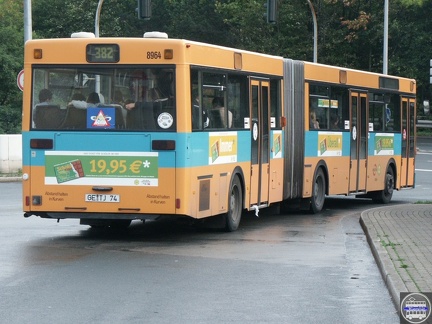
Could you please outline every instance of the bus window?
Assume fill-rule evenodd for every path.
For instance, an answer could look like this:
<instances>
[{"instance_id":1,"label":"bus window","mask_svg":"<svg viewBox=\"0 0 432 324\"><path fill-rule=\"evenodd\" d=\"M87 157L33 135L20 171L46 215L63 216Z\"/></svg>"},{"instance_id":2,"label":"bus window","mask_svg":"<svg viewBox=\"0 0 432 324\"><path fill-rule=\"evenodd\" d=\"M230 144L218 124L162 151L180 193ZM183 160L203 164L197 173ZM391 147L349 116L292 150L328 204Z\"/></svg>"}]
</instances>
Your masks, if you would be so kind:
<instances>
[{"instance_id":1,"label":"bus window","mask_svg":"<svg viewBox=\"0 0 432 324\"><path fill-rule=\"evenodd\" d=\"M330 110L335 114L337 114L339 120L335 128L341 130L349 130L349 118L350 120L349 113L349 93L347 88L340 87L336 86L332 86L331 91Z\"/></svg>"},{"instance_id":2,"label":"bus window","mask_svg":"<svg viewBox=\"0 0 432 324\"><path fill-rule=\"evenodd\" d=\"M199 71L192 68L191 73L191 91L192 127L193 130L200 130L210 127L210 122L209 115L207 109L204 109L203 105L202 94L202 72Z\"/></svg>"},{"instance_id":3,"label":"bus window","mask_svg":"<svg viewBox=\"0 0 432 324\"><path fill-rule=\"evenodd\" d=\"M329 90L330 90L328 86L319 85L315 84L310 84L310 94L312 94L316 96L327 97L329 97Z\"/></svg>"},{"instance_id":4,"label":"bus window","mask_svg":"<svg viewBox=\"0 0 432 324\"><path fill-rule=\"evenodd\" d=\"M380 132L384 131L385 110L384 96L381 94L373 93L369 93L369 129L376 132Z\"/></svg>"},{"instance_id":5,"label":"bus window","mask_svg":"<svg viewBox=\"0 0 432 324\"><path fill-rule=\"evenodd\" d=\"M227 77L225 73L203 72L203 82L202 86L203 96L203 106L209 113L210 123L210 127L214 129L223 129L232 127L232 112L227 109L227 87L226 83Z\"/></svg>"},{"instance_id":6,"label":"bus window","mask_svg":"<svg viewBox=\"0 0 432 324\"><path fill-rule=\"evenodd\" d=\"M329 120L330 116L329 107L330 101L328 97L326 98L319 97L312 95L311 95L309 100L310 104L310 110L311 112L315 112L316 117L316 121L317 121L319 125L319 129L329 129L330 124Z\"/></svg>"},{"instance_id":7,"label":"bus window","mask_svg":"<svg viewBox=\"0 0 432 324\"><path fill-rule=\"evenodd\" d=\"M385 130L394 132L399 133L401 132L401 107L400 96L397 94L393 94L389 95L386 95L386 111Z\"/></svg>"},{"instance_id":8,"label":"bus window","mask_svg":"<svg viewBox=\"0 0 432 324\"><path fill-rule=\"evenodd\" d=\"M330 122L329 120L330 116L330 112L329 110L330 106L329 89L327 86L322 86L318 85L310 84L309 111L315 114L317 125L319 125L319 129L329 129Z\"/></svg>"},{"instance_id":9,"label":"bus window","mask_svg":"<svg viewBox=\"0 0 432 324\"><path fill-rule=\"evenodd\" d=\"M32 127L38 129L99 130L103 129L118 130L151 130L155 131L172 130L175 126L175 100L173 88L174 74L174 69L149 68L129 69L131 68L93 67L72 68L66 67L35 68L33 72L32 104L33 108ZM39 94L44 88L52 92L51 108L40 107ZM96 96L97 100L89 100ZM164 118L159 119L162 113Z\"/></svg>"},{"instance_id":10,"label":"bus window","mask_svg":"<svg viewBox=\"0 0 432 324\"><path fill-rule=\"evenodd\" d=\"M195 68L191 70L191 83L193 106L192 121L193 129L206 129L204 128L224 130L222 129L241 128L244 126L244 119L249 116L248 101L248 81L247 76L210 71L201 71ZM203 120L208 117L209 121L208 124L204 123L201 128L199 119L201 115Z\"/></svg>"},{"instance_id":11,"label":"bus window","mask_svg":"<svg viewBox=\"0 0 432 324\"><path fill-rule=\"evenodd\" d=\"M270 81L270 93L271 117L270 115L271 128L279 128L281 127L280 122L281 113L280 115L281 108L281 104L280 100L281 96L281 84L280 80L277 80L273 79L271 80Z\"/></svg>"},{"instance_id":12,"label":"bus window","mask_svg":"<svg viewBox=\"0 0 432 324\"><path fill-rule=\"evenodd\" d=\"M247 95L248 91L248 80L246 76L234 75L229 75L228 82L228 108L231 112L233 121L232 124L232 128L241 128L244 126L244 122L245 118L249 116L248 97Z\"/></svg>"},{"instance_id":13,"label":"bus window","mask_svg":"<svg viewBox=\"0 0 432 324\"><path fill-rule=\"evenodd\" d=\"M340 130L349 129L348 125L349 121L349 107L348 90L342 87L334 86L331 87L311 84L310 89L309 106L310 116L313 116L315 125L319 125L319 129L324 130ZM317 129L316 127L312 128L309 129Z\"/></svg>"},{"instance_id":14,"label":"bus window","mask_svg":"<svg viewBox=\"0 0 432 324\"><path fill-rule=\"evenodd\" d=\"M394 132L400 132L400 117L401 119L400 110L400 96L395 94L371 93L369 95L369 122L371 126L373 123L373 131Z\"/></svg>"}]
</instances>

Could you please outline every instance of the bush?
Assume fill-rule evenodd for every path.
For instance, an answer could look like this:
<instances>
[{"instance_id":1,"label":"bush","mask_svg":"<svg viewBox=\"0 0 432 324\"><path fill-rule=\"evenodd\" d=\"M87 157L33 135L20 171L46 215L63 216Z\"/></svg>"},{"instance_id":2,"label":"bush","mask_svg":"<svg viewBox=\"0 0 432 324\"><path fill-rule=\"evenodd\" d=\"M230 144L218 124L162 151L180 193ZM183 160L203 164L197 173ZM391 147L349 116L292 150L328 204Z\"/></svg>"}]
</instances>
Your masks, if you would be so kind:
<instances>
[{"instance_id":1,"label":"bush","mask_svg":"<svg viewBox=\"0 0 432 324\"><path fill-rule=\"evenodd\" d=\"M4 106L0 106L0 134L21 134L21 108L19 107Z\"/></svg>"}]
</instances>

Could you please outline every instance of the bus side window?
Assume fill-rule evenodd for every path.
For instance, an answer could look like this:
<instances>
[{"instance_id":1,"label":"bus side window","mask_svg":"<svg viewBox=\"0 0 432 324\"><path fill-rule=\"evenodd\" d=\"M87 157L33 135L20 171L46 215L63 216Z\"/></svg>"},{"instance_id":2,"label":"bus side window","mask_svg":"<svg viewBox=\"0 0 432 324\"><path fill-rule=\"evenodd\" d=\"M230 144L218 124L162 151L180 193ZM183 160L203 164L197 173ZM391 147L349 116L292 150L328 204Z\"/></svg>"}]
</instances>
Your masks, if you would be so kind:
<instances>
[{"instance_id":1,"label":"bus side window","mask_svg":"<svg viewBox=\"0 0 432 324\"><path fill-rule=\"evenodd\" d=\"M280 122L281 118L281 104L280 100L281 94L280 96L281 90L281 80L279 79L271 79L270 82L270 99L271 117L270 115L271 121L271 127L274 128L279 128L281 127Z\"/></svg>"},{"instance_id":2,"label":"bus side window","mask_svg":"<svg viewBox=\"0 0 432 324\"><path fill-rule=\"evenodd\" d=\"M202 130L210 127L210 120L208 111L203 107L202 88L202 81L200 81L203 73L195 69L191 69L191 112L192 130Z\"/></svg>"},{"instance_id":3,"label":"bus side window","mask_svg":"<svg viewBox=\"0 0 432 324\"><path fill-rule=\"evenodd\" d=\"M246 95L248 92L248 81L246 76L240 75L229 75L228 84L228 102L227 106L232 115L232 128L244 128L244 121L249 115L248 96Z\"/></svg>"}]
</instances>

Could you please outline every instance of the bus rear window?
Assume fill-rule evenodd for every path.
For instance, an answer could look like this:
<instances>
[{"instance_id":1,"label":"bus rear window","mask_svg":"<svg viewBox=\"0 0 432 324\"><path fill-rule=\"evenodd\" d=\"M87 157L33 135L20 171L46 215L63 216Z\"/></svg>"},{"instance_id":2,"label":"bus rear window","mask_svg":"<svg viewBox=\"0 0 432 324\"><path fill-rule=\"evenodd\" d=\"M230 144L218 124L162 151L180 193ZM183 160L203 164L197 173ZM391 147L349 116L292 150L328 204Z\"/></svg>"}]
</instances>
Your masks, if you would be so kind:
<instances>
[{"instance_id":1,"label":"bus rear window","mask_svg":"<svg viewBox=\"0 0 432 324\"><path fill-rule=\"evenodd\" d=\"M38 67L33 69L32 110L32 129L41 130L78 130L95 131L100 130L161 131L174 131L176 123L174 83L174 68L139 68L85 67L68 67Z\"/></svg>"}]
</instances>

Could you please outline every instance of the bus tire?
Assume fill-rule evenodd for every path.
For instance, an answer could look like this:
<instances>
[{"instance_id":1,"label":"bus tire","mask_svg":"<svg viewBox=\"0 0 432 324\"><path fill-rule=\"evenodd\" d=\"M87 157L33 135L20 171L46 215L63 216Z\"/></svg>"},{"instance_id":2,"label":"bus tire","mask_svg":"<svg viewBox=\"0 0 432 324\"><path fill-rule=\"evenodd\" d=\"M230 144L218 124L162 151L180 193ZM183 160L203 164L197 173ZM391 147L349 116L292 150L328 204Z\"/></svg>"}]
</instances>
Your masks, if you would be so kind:
<instances>
[{"instance_id":1,"label":"bus tire","mask_svg":"<svg viewBox=\"0 0 432 324\"><path fill-rule=\"evenodd\" d=\"M323 208L325 199L326 185L326 180L322 168L318 168L315 174L314 179L312 190L312 196L310 200L311 204L310 205L310 211L315 214L320 212Z\"/></svg>"},{"instance_id":2,"label":"bus tire","mask_svg":"<svg viewBox=\"0 0 432 324\"><path fill-rule=\"evenodd\" d=\"M225 231L230 232L237 230L240 223L242 213L243 205L243 196L241 183L238 176L234 176L232 180L230 185L230 189L228 199L228 211L225 215Z\"/></svg>"},{"instance_id":3,"label":"bus tire","mask_svg":"<svg viewBox=\"0 0 432 324\"><path fill-rule=\"evenodd\" d=\"M379 191L375 192L372 199L376 203L386 204L390 202L393 194L395 181L394 174L392 167L388 166L385 177L384 189Z\"/></svg>"}]
</instances>

